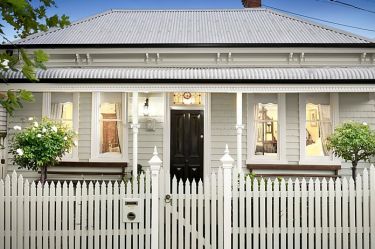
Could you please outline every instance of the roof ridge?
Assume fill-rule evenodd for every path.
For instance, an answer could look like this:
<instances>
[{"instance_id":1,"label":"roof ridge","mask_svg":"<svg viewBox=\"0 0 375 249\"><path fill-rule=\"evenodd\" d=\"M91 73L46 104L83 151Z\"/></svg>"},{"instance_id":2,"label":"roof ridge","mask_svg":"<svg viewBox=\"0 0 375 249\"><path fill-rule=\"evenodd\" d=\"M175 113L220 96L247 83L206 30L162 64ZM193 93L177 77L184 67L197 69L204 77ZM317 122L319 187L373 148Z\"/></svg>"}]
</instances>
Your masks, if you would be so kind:
<instances>
[{"instance_id":1,"label":"roof ridge","mask_svg":"<svg viewBox=\"0 0 375 249\"><path fill-rule=\"evenodd\" d=\"M294 20L305 24L314 26L323 29L337 33L343 35L370 43L374 42L370 39L353 33L336 28L310 20L292 15L288 15L284 13L281 11L276 11L272 9L268 8L264 8L264 10L270 12L271 14L278 15L282 17Z\"/></svg>"},{"instance_id":2,"label":"roof ridge","mask_svg":"<svg viewBox=\"0 0 375 249\"><path fill-rule=\"evenodd\" d=\"M248 12L253 11L265 11L268 9L264 8L246 8L240 9L236 8L216 9L195 9L191 8L193 9L112 9L113 12L226 12L226 11L230 12L241 11L245 12L248 11Z\"/></svg>"}]
</instances>

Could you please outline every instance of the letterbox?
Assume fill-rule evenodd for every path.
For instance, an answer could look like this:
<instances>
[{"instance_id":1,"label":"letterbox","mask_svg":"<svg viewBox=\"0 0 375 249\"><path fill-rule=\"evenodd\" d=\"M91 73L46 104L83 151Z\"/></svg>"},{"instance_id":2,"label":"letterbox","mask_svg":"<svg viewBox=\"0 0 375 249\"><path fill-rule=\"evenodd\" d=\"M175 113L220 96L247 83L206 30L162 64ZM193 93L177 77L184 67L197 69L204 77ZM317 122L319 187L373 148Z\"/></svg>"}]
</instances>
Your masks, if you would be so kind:
<instances>
[{"instance_id":1,"label":"letterbox","mask_svg":"<svg viewBox=\"0 0 375 249\"><path fill-rule=\"evenodd\" d=\"M132 223L137 223L141 221L141 217L140 202L139 198L124 198L123 201L123 222Z\"/></svg>"}]
</instances>

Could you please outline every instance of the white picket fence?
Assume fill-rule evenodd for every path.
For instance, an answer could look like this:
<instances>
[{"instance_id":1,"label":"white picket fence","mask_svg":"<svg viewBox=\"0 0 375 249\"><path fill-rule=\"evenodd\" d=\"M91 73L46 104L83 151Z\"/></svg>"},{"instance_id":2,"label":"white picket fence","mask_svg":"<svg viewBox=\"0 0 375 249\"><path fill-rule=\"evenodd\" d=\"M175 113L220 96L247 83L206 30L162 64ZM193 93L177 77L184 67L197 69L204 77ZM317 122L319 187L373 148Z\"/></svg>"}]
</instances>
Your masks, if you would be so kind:
<instances>
[{"instance_id":1,"label":"white picket fence","mask_svg":"<svg viewBox=\"0 0 375 249\"><path fill-rule=\"evenodd\" d=\"M151 197L150 174L142 175L132 183L104 183L94 182L73 185L73 183L52 183L43 185L39 183L24 181L22 177L13 172L12 177L7 176L4 181L0 180L0 248L8 249L12 248L37 249L55 248L59 249L112 248L151 248L150 201ZM142 200L140 205L143 218L140 223L123 223L123 198L135 198Z\"/></svg>"},{"instance_id":2,"label":"white picket fence","mask_svg":"<svg viewBox=\"0 0 375 249\"><path fill-rule=\"evenodd\" d=\"M15 173L0 183L0 249L17 248L34 249L38 248L98 249L113 248L156 249L160 248L171 249L205 248L234 249L263 249L267 248L320 249L370 249L375 248L375 170L373 166L355 179L315 179L275 180L246 178L243 172L232 168L233 162L227 151L222 159L223 169L199 182L183 182L171 177L166 170L158 170L162 161L154 160L157 154L150 160L151 170L131 183L79 183L75 186L71 183L43 185L25 181ZM142 218L140 223L124 223L123 198L134 198L140 199L140 210Z\"/></svg>"}]
</instances>

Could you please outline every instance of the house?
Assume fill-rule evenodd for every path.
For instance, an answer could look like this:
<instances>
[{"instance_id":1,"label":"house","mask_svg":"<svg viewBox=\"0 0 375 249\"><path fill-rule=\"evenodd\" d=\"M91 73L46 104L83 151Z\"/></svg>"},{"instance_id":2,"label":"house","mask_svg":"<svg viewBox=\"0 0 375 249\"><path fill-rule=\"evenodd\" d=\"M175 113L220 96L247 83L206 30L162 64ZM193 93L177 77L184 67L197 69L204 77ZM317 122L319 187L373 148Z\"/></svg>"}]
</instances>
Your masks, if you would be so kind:
<instances>
[{"instance_id":1,"label":"house","mask_svg":"<svg viewBox=\"0 0 375 249\"><path fill-rule=\"evenodd\" d=\"M74 165L75 177L81 178L92 165L99 174L110 171L106 166L127 163L127 171L136 170L138 164L147 167L155 145L163 161L163 166L182 179L207 176L218 168L225 144L229 145L238 167L261 174L278 175L300 174L321 175L350 175L350 165L331 155L323 142L336 126L344 121L355 120L375 127L375 43L366 38L272 10L260 7L260 1L250 1L249 8L212 10L110 10L74 23L67 27L36 34L13 43L31 53L36 49L42 49L49 54L48 70L36 72L41 82L28 84L19 72L7 72L6 77L10 79L5 89L23 88L33 91L36 101L17 111L13 117L8 117L8 138L13 134L13 125L25 125L29 116L39 117L46 116L63 121L79 133L78 146L64 160L64 165ZM19 170L26 178L38 178L37 173ZM8 160L7 172L18 169ZM15 48L10 44L1 46L2 50ZM67 167L59 166L54 170L67 171ZM67 176L62 173L56 177L64 180ZM363 162L360 167L369 165Z\"/></svg>"}]
</instances>

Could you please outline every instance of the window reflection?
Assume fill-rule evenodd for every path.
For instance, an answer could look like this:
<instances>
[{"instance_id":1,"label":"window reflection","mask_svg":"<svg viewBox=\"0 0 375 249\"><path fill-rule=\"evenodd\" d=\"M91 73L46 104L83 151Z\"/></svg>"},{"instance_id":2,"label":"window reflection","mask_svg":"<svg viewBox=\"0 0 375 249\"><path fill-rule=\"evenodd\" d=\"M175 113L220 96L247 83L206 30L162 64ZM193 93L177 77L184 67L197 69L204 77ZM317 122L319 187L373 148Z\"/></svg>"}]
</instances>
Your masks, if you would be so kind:
<instances>
[{"instance_id":1,"label":"window reflection","mask_svg":"<svg viewBox=\"0 0 375 249\"><path fill-rule=\"evenodd\" d=\"M255 123L256 131L256 142L255 155L277 156L278 151L277 147L278 135L278 105L273 103L264 104L259 102L256 106L256 118Z\"/></svg>"},{"instance_id":2,"label":"window reflection","mask_svg":"<svg viewBox=\"0 0 375 249\"><path fill-rule=\"evenodd\" d=\"M329 152L326 146L326 140L328 136L332 133L332 125L331 116L330 105L315 104L309 103L306 106L306 156L328 156Z\"/></svg>"},{"instance_id":3,"label":"window reflection","mask_svg":"<svg viewBox=\"0 0 375 249\"><path fill-rule=\"evenodd\" d=\"M122 148L121 144L122 130L121 103L114 103L103 101L100 106L100 154L112 154L116 155L121 154ZM109 97L105 99L110 99Z\"/></svg>"}]
</instances>

